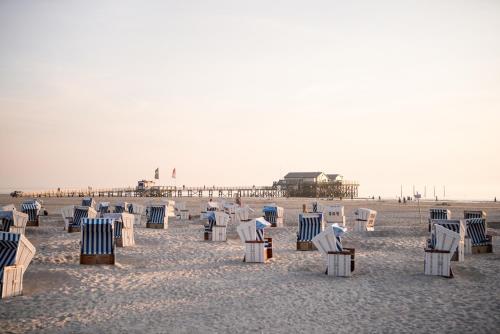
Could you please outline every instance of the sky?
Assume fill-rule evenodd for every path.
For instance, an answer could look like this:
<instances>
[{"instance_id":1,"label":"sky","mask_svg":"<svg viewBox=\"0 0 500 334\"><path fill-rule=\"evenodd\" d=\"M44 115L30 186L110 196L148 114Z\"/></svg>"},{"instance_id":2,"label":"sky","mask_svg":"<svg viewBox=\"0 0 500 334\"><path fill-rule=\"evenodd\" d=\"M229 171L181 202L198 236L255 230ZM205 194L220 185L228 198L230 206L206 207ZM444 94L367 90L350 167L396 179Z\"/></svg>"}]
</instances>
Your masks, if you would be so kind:
<instances>
[{"instance_id":1,"label":"sky","mask_svg":"<svg viewBox=\"0 0 500 334\"><path fill-rule=\"evenodd\" d=\"M403 193L411 195L413 186L430 196L434 187L441 198L445 185L447 198L490 199L500 194L500 2L495 0L373 1L277 1L33 1L1 0L0 5L0 153L4 160L0 169L0 191L64 188L134 186L139 179L153 179L155 168L160 168L160 185L270 185L290 171L320 171L343 174L344 178L360 182L360 196L397 197L403 184ZM178 172L175 180L170 177L173 167Z\"/></svg>"}]
</instances>

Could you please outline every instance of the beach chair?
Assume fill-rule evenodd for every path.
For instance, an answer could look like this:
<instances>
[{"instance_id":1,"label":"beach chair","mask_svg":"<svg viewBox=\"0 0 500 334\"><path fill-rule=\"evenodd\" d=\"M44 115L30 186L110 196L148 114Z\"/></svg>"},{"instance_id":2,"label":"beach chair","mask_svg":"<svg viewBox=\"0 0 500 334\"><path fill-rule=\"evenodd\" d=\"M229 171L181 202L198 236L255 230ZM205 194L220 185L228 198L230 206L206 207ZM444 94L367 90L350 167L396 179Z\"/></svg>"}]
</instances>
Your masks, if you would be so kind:
<instances>
[{"instance_id":1,"label":"beach chair","mask_svg":"<svg viewBox=\"0 0 500 334\"><path fill-rule=\"evenodd\" d=\"M80 264L87 265L106 264L115 265L115 256L114 251L115 247L114 238L114 219L110 218L81 218L81 241Z\"/></svg>"},{"instance_id":2,"label":"beach chair","mask_svg":"<svg viewBox=\"0 0 500 334\"><path fill-rule=\"evenodd\" d=\"M81 206L93 207L91 208L95 209L96 208L96 204L95 200L91 197L85 197L82 199L82 203Z\"/></svg>"},{"instance_id":3,"label":"beach chair","mask_svg":"<svg viewBox=\"0 0 500 334\"><path fill-rule=\"evenodd\" d=\"M134 215L129 213L124 212L122 213L110 213L104 214L103 218L109 218L114 220L114 236L116 247L127 247L135 245L134 234Z\"/></svg>"},{"instance_id":4,"label":"beach chair","mask_svg":"<svg viewBox=\"0 0 500 334\"><path fill-rule=\"evenodd\" d=\"M213 227L216 223L215 212L207 212L206 214L207 224L204 225L204 240L207 241L212 240L212 236L211 235L213 231Z\"/></svg>"},{"instance_id":5,"label":"beach chair","mask_svg":"<svg viewBox=\"0 0 500 334\"><path fill-rule=\"evenodd\" d=\"M175 201L169 200L167 202L167 216L170 217L176 217L175 210Z\"/></svg>"},{"instance_id":6,"label":"beach chair","mask_svg":"<svg viewBox=\"0 0 500 334\"><path fill-rule=\"evenodd\" d=\"M465 220L466 234L464 244L464 254L469 254L492 253L493 251L492 240L492 236L486 234L487 230L486 218L471 218Z\"/></svg>"},{"instance_id":7,"label":"beach chair","mask_svg":"<svg viewBox=\"0 0 500 334\"><path fill-rule=\"evenodd\" d=\"M16 233L0 232L0 282L1 298L17 296L22 294L23 286L23 276L36 252L35 248L24 235Z\"/></svg>"},{"instance_id":8,"label":"beach chair","mask_svg":"<svg viewBox=\"0 0 500 334\"><path fill-rule=\"evenodd\" d=\"M481 210L464 210L464 219L483 218L487 218L487 213Z\"/></svg>"},{"instance_id":9,"label":"beach chair","mask_svg":"<svg viewBox=\"0 0 500 334\"><path fill-rule=\"evenodd\" d=\"M451 219L451 212L449 209L437 208L430 208L429 211L428 230L430 233L431 231L431 220L435 220L439 219L443 220L447 220Z\"/></svg>"},{"instance_id":10,"label":"beach chair","mask_svg":"<svg viewBox=\"0 0 500 334\"><path fill-rule=\"evenodd\" d=\"M142 219L142 217L145 213L145 206L133 203L131 204L129 204L128 208L129 210L128 211L129 213L134 215L134 224L137 225L141 225Z\"/></svg>"},{"instance_id":11,"label":"beach chair","mask_svg":"<svg viewBox=\"0 0 500 334\"><path fill-rule=\"evenodd\" d=\"M255 211L252 209L247 205L243 207L239 207L235 209L235 221L238 222L246 221L250 219L250 213L252 213Z\"/></svg>"},{"instance_id":12,"label":"beach chair","mask_svg":"<svg viewBox=\"0 0 500 334\"><path fill-rule=\"evenodd\" d=\"M110 203L108 202L100 202L97 207L99 208L97 210L99 214L101 216L110 212L109 207L110 207Z\"/></svg>"},{"instance_id":13,"label":"beach chair","mask_svg":"<svg viewBox=\"0 0 500 334\"><path fill-rule=\"evenodd\" d=\"M227 213L219 211L215 212L210 212L208 218L208 223L205 227L205 234L204 239L214 241L227 241L227 226L230 220L230 216Z\"/></svg>"},{"instance_id":14,"label":"beach chair","mask_svg":"<svg viewBox=\"0 0 500 334\"><path fill-rule=\"evenodd\" d=\"M284 209L274 204L272 204L264 206L263 211L265 220L271 224L271 227L282 227L283 225Z\"/></svg>"},{"instance_id":15,"label":"beach chair","mask_svg":"<svg viewBox=\"0 0 500 334\"><path fill-rule=\"evenodd\" d=\"M346 222L344 211L344 206L338 205L331 205L329 206L324 206L322 207L322 211L324 215L324 218L327 223L336 223L341 225L345 228Z\"/></svg>"},{"instance_id":16,"label":"beach chair","mask_svg":"<svg viewBox=\"0 0 500 334\"><path fill-rule=\"evenodd\" d=\"M15 233L24 235L26 226L29 218L27 214L18 211L14 209L15 210L0 211L0 231L5 232Z\"/></svg>"},{"instance_id":17,"label":"beach chair","mask_svg":"<svg viewBox=\"0 0 500 334\"><path fill-rule=\"evenodd\" d=\"M64 221L64 230L67 230L69 226L70 223L72 223L74 215L74 210L75 206L73 205L69 205L71 206L66 206L61 208L60 210L62 217Z\"/></svg>"},{"instance_id":18,"label":"beach chair","mask_svg":"<svg viewBox=\"0 0 500 334\"><path fill-rule=\"evenodd\" d=\"M14 204L7 204L9 205L2 206L0 209L0 211L11 211L16 210L16 208Z\"/></svg>"},{"instance_id":19,"label":"beach chair","mask_svg":"<svg viewBox=\"0 0 500 334\"><path fill-rule=\"evenodd\" d=\"M21 211L26 214L28 215L28 221L26 225L27 226L39 226L39 217L40 211L42 207L41 203L36 200L32 199L34 200L30 200L24 201L21 205Z\"/></svg>"},{"instance_id":20,"label":"beach chair","mask_svg":"<svg viewBox=\"0 0 500 334\"><path fill-rule=\"evenodd\" d=\"M312 241L315 246L319 251L326 263L327 268L325 273L330 276L341 277L350 277L355 269L355 249L343 247L341 239L346 229L336 224L331 226L330 226L313 238Z\"/></svg>"},{"instance_id":21,"label":"beach chair","mask_svg":"<svg viewBox=\"0 0 500 334\"><path fill-rule=\"evenodd\" d=\"M73 233L82 231L81 230L81 222L83 218L96 218L97 216L97 211L91 207L89 206L74 206L73 220L69 223L68 228L68 233Z\"/></svg>"},{"instance_id":22,"label":"beach chair","mask_svg":"<svg viewBox=\"0 0 500 334\"><path fill-rule=\"evenodd\" d=\"M464 261L465 245L465 237L466 233L465 222L464 220L459 220L431 219L431 235L429 240L428 238L428 248L432 248L433 242L434 244L432 225L439 225L454 232L458 234L460 238L459 239L456 251L452 254L451 261L460 261L458 262Z\"/></svg>"},{"instance_id":23,"label":"beach chair","mask_svg":"<svg viewBox=\"0 0 500 334\"><path fill-rule=\"evenodd\" d=\"M296 246L298 251L308 251L317 250L312 242L313 237L320 233L324 230L325 226L322 213L303 213L299 214L298 229Z\"/></svg>"},{"instance_id":24,"label":"beach chair","mask_svg":"<svg viewBox=\"0 0 500 334\"><path fill-rule=\"evenodd\" d=\"M451 256L455 253L461 238L460 234L438 224L432 224L431 228L432 238L431 237L432 243L425 249L424 270L425 275L444 276L442 277L453 278L453 273L451 267Z\"/></svg>"},{"instance_id":25,"label":"beach chair","mask_svg":"<svg viewBox=\"0 0 500 334\"><path fill-rule=\"evenodd\" d=\"M114 213L118 213L129 212L129 208L130 204L126 202L119 202L121 203L116 203L114 207Z\"/></svg>"},{"instance_id":26,"label":"beach chair","mask_svg":"<svg viewBox=\"0 0 500 334\"><path fill-rule=\"evenodd\" d=\"M369 209L364 208L360 208L355 211L356 219L354 225L353 231L358 232L370 231L374 231L374 227L377 214L377 211Z\"/></svg>"},{"instance_id":27,"label":"beach chair","mask_svg":"<svg viewBox=\"0 0 500 334\"><path fill-rule=\"evenodd\" d=\"M269 259L273 257L272 246L272 238L265 238L263 230L271 225L263 217L244 222L237 226L237 232L245 247L245 255L243 261L250 263L264 263Z\"/></svg>"},{"instance_id":28,"label":"beach chair","mask_svg":"<svg viewBox=\"0 0 500 334\"><path fill-rule=\"evenodd\" d=\"M180 219L184 221L187 220L189 220L189 210L187 210L185 202L177 202L175 205L175 209L177 212Z\"/></svg>"},{"instance_id":29,"label":"beach chair","mask_svg":"<svg viewBox=\"0 0 500 334\"><path fill-rule=\"evenodd\" d=\"M156 229L168 229L168 206L164 204L159 205L152 205L148 206L147 211L147 218L146 227Z\"/></svg>"}]
</instances>

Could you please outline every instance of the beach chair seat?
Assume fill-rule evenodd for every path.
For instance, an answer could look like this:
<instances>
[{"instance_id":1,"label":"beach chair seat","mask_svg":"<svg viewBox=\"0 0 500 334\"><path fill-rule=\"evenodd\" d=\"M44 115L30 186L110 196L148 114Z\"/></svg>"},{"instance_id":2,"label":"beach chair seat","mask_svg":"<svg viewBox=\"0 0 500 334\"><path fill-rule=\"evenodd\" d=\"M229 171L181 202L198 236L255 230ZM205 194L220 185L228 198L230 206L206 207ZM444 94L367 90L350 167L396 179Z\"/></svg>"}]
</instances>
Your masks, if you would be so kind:
<instances>
[{"instance_id":1,"label":"beach chair seat","mask_svg":"<svg viewBox=\"0 0 500 334\"><path fill-rule=\"evenodd\" d=\"M148 206L147 211L147 218L146 227L154 229L168 229L168 206L164 204L160 204L158 205L152 205Z\"/></svg>"},{"instance_id":2,"label":"beach chair seat","mask_svg":"<svg viewBox=\"0 0 500 334\"><path fill-rule=\"evenodd\" d=\"M377 214L377 211L369 209L364 208L360 208L355 211L356 218L354 224L353 231L357 232L374 231L375 222Z\"/></svg>"},{"instance_id":3,"label":"beach chair seat","mask_svg":"<svg viewBox=\"0 0 500 334\"><path fill-rule=\"evenodd\" d=\"M114 206L114 213L118 213L129 212L129 208L130 204L127 202L119 202L121 203L116 203Z\"/></svg>"},{"instance_id":4,"label":"beach chair seat","mask_svg":"<svg viewBox=\"0 0 500 334\"><path fill-rule=\"evenodd\" d=\"M41 203L36 200L32 200L24 201L21 205L21 211L26 214L28 215L28 221L26 225L27 226L39 226L39 219L40 211L42 207Z\"/></svg>"},{"instance_id":5,"label":"beach chair seat","mask_svg":"<svg viewBox=\"0 0 500 334\"><path fill-rule=\"evenodd\" d=\"M116 247L129 247L135 245L134 234L134 215L129 213L124 212L122 213L110 213L104 214L103 218L109 218L114 220L114 236Z\"/></svg>"},{"instance_id":6,"label":"beach chair seat","mask_svg":"<svg viewBox=\"0 0 500 334\"><path fill-rule=\"evenodd\" d=\"M5 232L16 233L24 235L26 226L29 218L27 214L13 209L15 210L0 211L0 231Z\"/></svg>"},{"instance_id":7,"label":"beach chair seat","mask_svg":"<svg viewBox=\"0 0 500 334\"><path fill-rule=\"evenodd\" d=\"M303 213L299 215L298 228L296 248L300 251L307 251L316 250L316 248L312 242L313 237L320 233L325 229L325 225L322 213Z\"/></svg>"},{"instance_id":8,"label":"beach chair seat","mask_svg":"<svg viewBox=\"0 0 500 334\"><path fill-rule=\"evenodd\" d=\"M271 226L264 218L257 218L251 220L242 222L241 224L237 226L237 232L245 248L245 253L243 261L249 263L264 263L273 257L273 243L272 238L266 238L264 235L264 229Z\"/></svg>"},{"instance_id":9,"label":"beach chair seat","mask_svg":"<svg viewBox=\"0 0 500 334\"><path fill-rule=\"evenodd\" d=\"M73 233L82 231L81 230L81 225L82 219L87 218L96 218L97 216L97 211L93 208L89 206L75 206L74 208L73 219L71 223L69 223L68 228L68 233Z\"/></svg>"},{"instance_id":10,"label":"beach chair seat","mask_svg":"<svg viewBox=\"0 0 500 334\"><path fill-rule=\"evenodd\" d=\"M466 232L464 244L464 254L470 254L493 253L493 247L492 236L486 234L487 230L486 218L471 218L465 220Z\"/></svg>"},{"instance_id":11,"label":"beach chair seat","mask_svg":"<svg viewBox=\"0 0 500 334\"><path fill-rule=\"evenodd\" d=\"M25 236L17 233L4 232L0 232L0 289L1 293L0 298L6 298L21 295L23 288L23 277L36 251L35 247L29 241Z\"/></svg>"},{"instance_id":12,"label":"beach chair seat","mask_svg":"<svg viewBox=\"0 0 500 334\"><path fill-rule=\"evenodd\" d=\"M355 249L343 247L341 238L345 231L345 229L338 225L334 225L327 228L323 231L315 236L312 241L315 246L319 251L326 263L326 269L325 273L330 276L341 277L350 277L355 269Z\"/></svg>"},{"instance_id":13,"label":"beach chair seat","mask_svg":"<svg viewBox=\"0 0 500 334\"><path fill-rule=\"evenodd\" d=\"M70 205L68 206L62 207L60 210L62 218L63 218L64 222L64 230L68 230L69 225L73 222L74 212L75 205Z\"/></svg>"},{"instance_id":14,"label":"beach chair seat","mask_svg":"<svg viewBox=\"0 0 500 334\"><path fill-rule=\"evenodd\" d=\"M325 221L330 224L336 223L341 224L344 228L346 224L346 220L344 210L344 206L338 205L328 205L322 207L322 211L324 216Z\"/></svg>"},{"instance_id":15,"label":"beach chair seat","mask_svg":"<svg viewBox=\"0 0 500 334\"><path fill-rule=\"evenodd\" d=\"M453 273L451 267L451 259L457 248L460 242L461 237L459 233L453 231L439 224L433 224L431 227L431 231L433 235L431 244L425 249L424 268L424 274L426 275L441 276L449 278L453 278Z\"/></svg>"},{"instance_id":16,"label":"beach chair seat","mask_svg":"<svg viewBox=\"0 0 500 334\"><path fill-rule=\"evenodd\" d=\"M92 207L95 211L96 207L96 201L91 197L84 197L82 200L81 206Z\"/></svg>"},{"instance_id":17,"label":"beach chair seat","mask_svg":"<svg viewBox=\"0 0 500 334\"><path fill-rule=\"evenodd\" d=\"M109 206L110 208L110 203L108 202L100 202L97 207L97 210L99 214L101 217L105 214L110 213Z\"/></svg>"},{"instance_id":18,"label":"beach chair seat","mask_svg":"<svg viewBox=\"0 0 500 334\"><path fill-rule=\"evenodd\" d=\"M465 234L466 236L465 222L464 220L438 219L433 219L430 221L431 227L431 231L433 231L432 228L433 225L439 225L458 234L460 237L456 250L451 257L451 261L464 261L465 247ZM430 238L428 240L428 248L434 249L435 237L435 233L431 232Z\"/></svg>"},{"instance_id":19,"label":"beach chair seat","mask_svg":"<svg viewBox=\"0 0 500 334\"><path fill-rule=\"evenodd\" d=\"M283 227L284 210L282 207L278 207L278 206L274 204L270 204L265 206L264 205L263 211L264 215L264 219L271 224L271 227Z\"/></svg>"},{"instance_id":20,"label":"beach chair seat","mask_svg":"<svg viewBox=\"0 0 500 334\"><path fill-rule=\"evenodd\" d=\"M115 260L114 225L114 219L110 218L81 218L81 239L80 264L87 265L106 264L115 265Z\"/></svg>"}]
</instances>

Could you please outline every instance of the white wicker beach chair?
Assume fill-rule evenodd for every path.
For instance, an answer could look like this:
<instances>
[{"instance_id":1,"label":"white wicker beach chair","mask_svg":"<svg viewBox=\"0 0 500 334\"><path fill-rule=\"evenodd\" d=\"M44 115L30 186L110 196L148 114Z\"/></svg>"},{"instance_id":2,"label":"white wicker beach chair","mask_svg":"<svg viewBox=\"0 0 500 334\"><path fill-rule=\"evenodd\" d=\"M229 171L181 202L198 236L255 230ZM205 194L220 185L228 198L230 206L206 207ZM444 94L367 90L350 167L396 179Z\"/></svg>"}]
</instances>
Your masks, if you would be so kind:
<instances>
[{"instance_id":1,"label":"white wicker beach chair","mask_svg":"<svg viewBox=\"0 0 500 334\"><path fill-rule=\"evenodd\" d=\"M431 234L428 244L431 249L434 241L433 238L434 233L432 229L432 225L439 225L454 232L458 233L460 238L457 247L456 252L452 254L451 261L464 261L465 245L465 234L466 236L465 221L463 220L459 220L433 219L430 221L431 227Z\"/></svg>"},{"instance_id":2,"label":"white wicker beach chair","mask_svg":"<svg viewBox=\"0 0 500 334\"><path fill-rule=\"evenodd\" d=\"M146 208L142 205L136 204L137 203L133 203L129 205L129 213L133 214L134 216L134 224L137 225L141 225L143 215L145 215Z\"/></svg>"},{"instance_id":3,"label":"white wicker beach chair","mask_svg":"<svg viewBox=\"0 0 500 334\"><path fill-rule=\"evenodd\" d=\"M324 218L327 223L336 223L341 225L345 228L346 221L344 211L344 206L338 205L331 205L327 206L322 206L322 211L324 215Z\"/></svg>"},{"instance_id":4,"label":"white wicker beach chair","mask_svg":"<svg viewBox=\"0 0 500 334\"><path fill-rule=\"evenodd\" d=\"M26 226L28 221L28 215L24 213L18 211L14 209L15 210L0 211L0 231L20 234L24 235Z\"/></svg>"},{"instance_id":5,"label":"white wicker beach chair","mask_svg":"<svg viewBox=\"0 0 500 334\"><path fill-rule=\"evenodd\" d=\"M80 263L85 265L106 264L115 264L115 260L114 225L114 219L110 218L82 218L81 223L81 240Z\"/></svg>"},{"instance_id":6,"label":"white wicker beach chair","mask_svg":"<svg viewBox=\"0 0 500 334\"><path fill-rule=\"evenodd\" d=\"M270 226L270 223L263 218L257 218L244 222L237 226L237 232L245 247L245 252L244 261L250 263L264 263L269 259L273 257L272 246L272 238L264 238L264 229Z\"/></svg>"},{"instance_id":7,"label":"white wicker beach chair","mask_svg":"<svg viewBox=\"0 0 500 334\"><path fill-rule=\"evenodd\" d=\"M4 298L21 295L23 288L23 276L36 252L35 248L24 235L16 233L0 232L0 282L1 298Z\"/></svg>"},{"instance_id":8,"label":"white wicker beach chair","mask_svg":"<svg viewBox=\"0 0 500 334\"><path fill-rule=\"evenodd\" d=\"M487 235L487 226L485 218L471 218L465 220L465 224L466 232L464 244L464 254L470 254L493 253L493 239L492 235Z\"/></svg>"},{"instance_id":9,"label":"white wicker beach chair","mask_svg":"<svg viewBox=\"0 0 500 334\"><path fill-rule=\"evenodd\" d=\"M326 263L327 268L325 273L330 276L343 277L350 277L355 268L355 248L347 248L342 246L341 238L345 230L343 227L337 225L333 225L315 236L312 241L315 246L319 251Z\"/></svg>"},{"instance_id":10,"label":"white wicker beach chair","mask_svg":"<svg viewBox=\"0 0 500 334\"><path fill-rule=\"evenodd\" d=\"M104 214L103 218L109 218L114 220L114 235L115 243L117 247L127 247L135 245L134 234L134 216L133 214L122 212L124 213L110 213Z\"/></svg>"},{"instance_id":11,"label":"white wicker beach chair","mask_svg":"<svg viewBox=\"0 0 500 334\"><path fill-rule=\"evenodd\" d=\"M254 211L254 210L247 205L243 207L239 207L235 209L235 221L238 222L246 221L250 219L250 214L255 212Z\"/></svg>"},{"instance_id":12,"label":"white wicker beach chair","mask_svg":"<svg viewBox=\"0 0 500 334\"><path fill-rule=\"evenodd\" d=\"M312 242L313 237L322 232L325 228L325 224L322 213L303 213L299 215L298 222L297 245L297 250L302 251L308 251L315 250L314 244Z\"/></svg>"},{"instance_id":13,"label":"white wicker beach chair","mask_svg":"<svg viewBox=\"0 0 500 334\"><path fill-rule=\"evenodd\" d=\"M65 225L64 229L67 230L70 223L72 223L74 215L74 210L75 206L73 205L69 205L71 206L66 206L61 208L60 211Z\"/></svg>"},{"instance_id":14,"label":"white wicker beach chair","mask_svg":"<svg viewBox=\"0 0 500 334\"><path fill-rule=\"evenodd\" d=\"M450 261L458 246L461 238L460 234L453 231L438 224L433 224L431 228L432 234L432 243L425 249L424 268L425 275L443 276L449 278L453 277Z\"/></svg>"},{"instance_id":15,"label":"white wicker beach chair","mask_svg":"<svg viewBox=\"0 0 500 334\"><path fill-rule=\"evenodd\" d=\"M284 213L284 208L280 207L273 203L268 205L264 206L263 211L265 220L269 222L271 225L271 227L282 227L283 225Z\"/></svg>"},{"instance_id":16,"label":"white wicker beach chair","mask_svg":"<svg viewBox=\"0 0 500 334\"><path fill-rule=\"evenodd\" d=\"M354 226L353 231L358 232L370 231L374 231L375 222L377 214L377 211L369 209L364 208L360 208L355 211L356 219L354 223Z\"/></svg>"}]
</instances>

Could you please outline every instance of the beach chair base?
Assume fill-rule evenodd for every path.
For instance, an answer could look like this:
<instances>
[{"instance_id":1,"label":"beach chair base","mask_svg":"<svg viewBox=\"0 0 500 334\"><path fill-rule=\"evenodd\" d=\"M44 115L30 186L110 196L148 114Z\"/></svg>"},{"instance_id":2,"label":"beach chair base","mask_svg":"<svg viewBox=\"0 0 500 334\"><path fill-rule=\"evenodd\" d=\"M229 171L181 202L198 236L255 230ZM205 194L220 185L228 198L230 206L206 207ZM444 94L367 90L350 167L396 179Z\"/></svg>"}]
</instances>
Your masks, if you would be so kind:
<instances>
[{"instance_id":1,"label":"beach chair base","mask_svg":"<svg viewBox=\"0 0 500 334\"><path fill-rule=\"evenodd\" d=\"M166 229L167 225L165 224L160 224L146 223L146 228L157 229Z\"/></svg>"},{"instance_id":2,"label":"beach chair base","mask_svg":"<svg viewBox=\"0 0 500 334\"><path fill-rule=\"evenodd\" d=\"M246 241L245 244L245 253L244 262L251 263L265 263L268 259L268 252L265 246L265 242L261 241Z\"/></svg>"},{"instance_id":3,"label":"beach chair base","mask_svg":"<svg viewBox=\"0 0 500 334\"><path fill-rule=\"evenodd\" d=\"M297 241L296 245L297 247L297 251L312 251L317 250L316 246L311 242L313 241Z\"/></svg>"},{"instance_id":4,"label":"beach chair base","mask_svg":"<svg viewBox=\"0 0 500 334\"><path fill-rule=\"evenodd\" d=\"M457 250L453 253L451 257L451 261L461 262L464 261L465 247L464 241L460 241L458 244Z\"/></svg>"},{"instance_id":5,"label":"beach chair base","mask_svg":"<svg viewBox=\"0 0 500 334\"><path fill-rule=\"evenodd\" d=\"M115 238L115 242L117 247L130 247L135 245L135 242L133 234L133 230L129 231L126 230L128 229L123 229L122 232L122 237L119 237Z\"/></svg>"},{"instance_id":6,"label":"beach chair base","mask_svg":"<svg viewBox=\"0 0 500 334\"><path fill-rule=\"evenodd\" d=\"M3 284L0 285L1 289L1 298L5 298L17 296L22 295L23 284L22 286L24 267L22 266L8 266L4 267L3 278Z\"/></svg>"},{"instance_id":7,"label":"beach chair base","mask_svg":"<svg viewBox=\"0 0 500 334\"><path fill-rule=\"evenodd\" d=\"M226 226L214 225L212 229L211 238L212 241L218 241L220 242L227 241L227 233L226 235L227 228Z\"/></svg>"},{"instance_id":8,"label":"beach chair base","mask_svg":"<svg viewBox=\"0 0 500 334\"><path fill-rule=\"evenodd\" d=\"M39 225L39 221L38 219L35 221L28 221L26 225L27 226L33 226L38 227Z\"/></svg>"},{"instance_id":9,"label":"beach chair base","mask_svg":"<svg viewBox=\"0 0 500 334\"><path fill-rule=\"evenodd\" d=\"M472 245L471 240L471 239L467 237L465 238L464 247L464 253L468 255L477 254L493 253L492 239L492 235L486 235L487 240L483 244L479 245Z\"/></svg>"},{"instance_id":10,"label":"beach chair base","mask_svg":"<svg viewBox=\"0 0 500 334\"><path fill-rule=\"evenodd\" d=\"M424 275L441 276L448 278L452 278L453 277L450 263L452 255L449 251L445 251L429 249L425 249L424 270Z\"/></svg>"},{"instance_id":11,"label":"beach chair base","mask_svg":"<svg viewBox=\"0 0 500 334\"><path fill-rule=\"evenodd\" d=\"M325 273L330 276L341 277L350 277L352 272L355 270L355 248L345 248L340 252L328 252L327 257L327 263L328 267Z\"/></svg>"},{"instance_id":12,"label":"beach chair base","mask_svg":"<svg viewBox=\"0 0 500 334\"><path fill-rule=\"evenodd\" d=\"M81 232L81 226L73 226L69 225L67 230L69 234L70 233L74 233Z\"/></svg>"},{"instance_id":13,"label":"beach chair base","mask_svg":"<svg viewBox=\"0 0 500 334\"><path fill-rule=\"evenodd\" d=\"M80 255L80 264L85 265L114 265L115 263L115 258L114 254L110 254L90 255L82 255L84 254Z\"/></svg>"},{"instance_id":14,"label":"beach chair base","mask_svg":"<svg viewBox=\"0 0 500 334\"><path fill-rule=\"evenodd\" d=\"M209 232L204 232L204 241L211 241L212 239L211 234L213 233Z\"/></svg>"},{"instance_id":15,"label":"beach chair base","mask_svg":"<svg viewBox=\"0 0 500 334\"><path fill-rule=\"evenodd\" d=\"M183 220L189 220L189 211L187 210L181 210L180 213L180 219Z\"/></svg>"}]
</instances>

